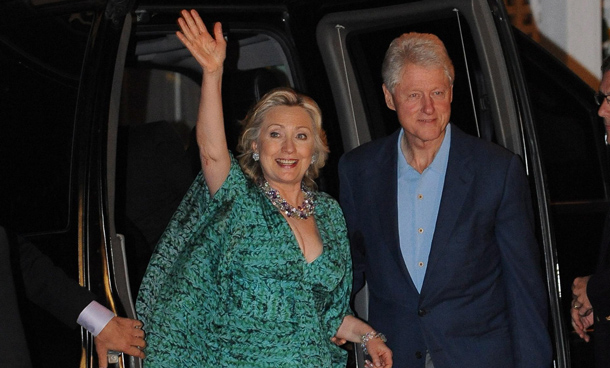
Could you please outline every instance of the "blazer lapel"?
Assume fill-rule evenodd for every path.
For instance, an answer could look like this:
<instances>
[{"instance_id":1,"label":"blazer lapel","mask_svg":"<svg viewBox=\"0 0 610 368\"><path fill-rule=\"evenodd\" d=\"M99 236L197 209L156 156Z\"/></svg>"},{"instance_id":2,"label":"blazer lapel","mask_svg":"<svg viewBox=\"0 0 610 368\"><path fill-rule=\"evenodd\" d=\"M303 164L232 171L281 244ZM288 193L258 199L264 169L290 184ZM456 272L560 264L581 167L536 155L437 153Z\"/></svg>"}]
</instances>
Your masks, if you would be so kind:
<instances>
[{"instance_id":1,"label":"blazer lapel","mask_svg":"<svg viewBox=\"0 0 610 368\"><path fill-rule=\"evenodd\" d=\"M422 288L422 295L428 284L434 284L434 280L430 280L436 271L440 259L444 252L445 247L447 247L458 217L462 209L463 204L471 186L474 176L472 168L470 167L472 158L470 151L464 140L465 133L459 130L456 126L452 125L451 140L451 144L446 174L439 211L437 218L435 231L432 242L426 274Z\"/></svg>"},{"instance_id":2,"label":"blazer lapel","mask_svg":"<svg viewBox=\"0 0 610 368\"><path fill-rule=\"evenodd\" d=\"M379 221L378 226L380 230L378 236L383 239L380 243L387 247L393 260L397 263L406 280L415 288L407 269L400 248L400 243L398 229L397 177L397 161L399 153L397 147L397 142L400 130L398 130L387 138L380 150L377 151L375 159L376 165L365 171L367 177L363 178L363 182L368 182L372 183L370 197L372 201L370 208L374 210L372 213L379 213L379 218L371 221Z\"/></svg>"}]
</instances>

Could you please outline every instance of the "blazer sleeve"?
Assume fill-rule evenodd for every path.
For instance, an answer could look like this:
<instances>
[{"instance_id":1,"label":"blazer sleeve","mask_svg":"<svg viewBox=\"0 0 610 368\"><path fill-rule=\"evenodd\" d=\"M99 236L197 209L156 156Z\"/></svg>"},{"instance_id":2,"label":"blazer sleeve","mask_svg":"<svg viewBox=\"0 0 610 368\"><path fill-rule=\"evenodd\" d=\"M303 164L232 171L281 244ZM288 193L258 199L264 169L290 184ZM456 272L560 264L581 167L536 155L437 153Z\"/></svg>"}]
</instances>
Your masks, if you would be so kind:
<instances>
[{"instance_id":1,"label":"blazer sleeve","mask_svg":"<svg viewBox=\"0 0 610 368\"><path fill-rule=\"evenodd\" d=\"M365 286L365 279L364 275L365 269L365 251L363 242L360 235L353 230L359 227L354 223L357 221L356 210L353 200L354 196L352 192L352 184L349 175L349 165L345 155L340 159L339 166L340 188L340 202L347 226L348 236L350 243L351 254L352 260L353 274L352 297Z\"/></svg>"},{"instance_id":2,"label":"blazer sleeve","mask_svg":"<svg viewBox=\"0 0 610 368\"><path fill-rule=\"evenodd\" d=\"M91 301L95 300L95 296L89 291L74 280L70 278L46 256L39 251L32 243L21 237L16 237L16 241L11 242L11 253L18 255L18 264L20 268L19 278L15 283L21 283L29 300L49 312L55 317L68 326L74 328L78 326L77 321L78 317L82 311ZM5 231L1 227L0 231Z\"/></svg>"},{"instance_id":3,"label":"blazer sleeve","mask_svg":"<svg viewBox=\"0 0 610 368\"><path fill-rule=\"evenodd\" d=\"M0 367L17 367L30 368L31 364L29 356L29 351L21 319L19 305L17 296L18 292L14 281L16 268L13 265L8 238L4 230L0 226L0 324L2 332L0 335Z\"/></svg>"},{"instance_id":4,"label":"blazer sleeve","mask_svg":"<svg viewBox=\"0 0 610 368\"><path fill-rule=\"evenodd\" d=\"M520 158L514 154L509 165L504 185L504 193L498 210L495 232L502 259L502 277L506 285L508 309L515 363L515 367L549 367L552 360L552 350L547 325L548 304L540 264L540 252L535 235L531 196L527 179Z\"/></svg>"},{"instance_id":5,"label":"blazer sleeve","mask_svg":"<svg viewBox=\"0 0 610 368\"><path fill-rule=\"evenodd\" d=\"M599 258L596 273L591 276L587 285L587 295L594 311L597 322L610 324L610 292L610 211L606 217L603 231L602 242L600 246Z\"/></svg>"},{"instance_id":6,"label":"blazer sleeve","mask_svg":"<svg viewBox=\"0 0 610 368\"><path fill-rule=\"evenodd\" d=\"M597 319L606 323L610 323L610 299L610 269L599 271L590 278L587 285L587 295L590 301Z\"/></svg>"}]
</instances>

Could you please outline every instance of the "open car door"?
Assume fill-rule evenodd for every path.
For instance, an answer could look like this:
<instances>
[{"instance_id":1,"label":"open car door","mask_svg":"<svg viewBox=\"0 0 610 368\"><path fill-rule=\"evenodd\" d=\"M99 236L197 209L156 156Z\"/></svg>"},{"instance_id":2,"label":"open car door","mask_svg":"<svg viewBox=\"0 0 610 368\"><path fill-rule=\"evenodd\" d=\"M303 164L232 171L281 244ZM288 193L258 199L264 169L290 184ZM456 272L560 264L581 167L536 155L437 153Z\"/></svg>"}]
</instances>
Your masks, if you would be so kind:
<instances>
[{"instance_id":1,"label":"open car door","mask_svg":"<svg viewBox=\"0 0 610 368\"><path fill-rule=\"evenodd\" d=\"M329 14L320 21L317 28L317 39L331 83L346 152L370 140L388 135L399 127L395 114L386 108L382 91L381 64L386 50L392 39L406 32L435 33L445 43L456 70L451 121L469 134L500 144L523 158L532 188L538 224L538 234L550 306L550 333L554 342L555 367L566 367L568 359L565 337L566 333L560 306L556 257L546 189L529 100L511 27L502 2L491 0L433 0L386 7ZM366 288L356 298L356 313L366 320L368 312L368 296ZM362 356L358 355L358 364L363 367Z\"/></svg>"}]
</instances>

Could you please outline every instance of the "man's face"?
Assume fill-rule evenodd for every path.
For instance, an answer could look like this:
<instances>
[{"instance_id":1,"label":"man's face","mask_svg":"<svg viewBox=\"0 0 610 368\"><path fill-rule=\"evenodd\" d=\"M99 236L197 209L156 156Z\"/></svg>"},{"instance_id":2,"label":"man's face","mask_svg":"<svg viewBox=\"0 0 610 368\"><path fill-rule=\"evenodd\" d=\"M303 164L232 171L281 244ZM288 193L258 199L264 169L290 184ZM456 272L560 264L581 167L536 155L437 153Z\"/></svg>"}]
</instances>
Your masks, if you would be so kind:
<instances>
[{"instance_id":1,"label":"man's face","mask_svg":"<svg viewBox=\"0 0 610 368\"><path fill-rule=\"evenodd\" d=\"M390 93L384 84L383 88L386 102L389 108L397 112L399 122L404 130L407 141L411 144L424 145L435 142L442 142L445 130L450 118L452 95L452 86L443 69L435 67L429 68L407 63L403 68L400 80L394 89L394 93Z\"/></svg>"},{"instance_id":2,"label":"man's face","mask_svg":"<svg viewBox=\"0 0 610 368\"><path fill-rule=\"evenodd\" d=\"M604 124L606 129L607 135L607 143L610 144L610 103L605 99L601 104L598 110L598 115L604 119ZM600 84L599 91L601 94L608 95L610 94L610 71L604 73L602 80Z\"/></svg>"}]
</instances>

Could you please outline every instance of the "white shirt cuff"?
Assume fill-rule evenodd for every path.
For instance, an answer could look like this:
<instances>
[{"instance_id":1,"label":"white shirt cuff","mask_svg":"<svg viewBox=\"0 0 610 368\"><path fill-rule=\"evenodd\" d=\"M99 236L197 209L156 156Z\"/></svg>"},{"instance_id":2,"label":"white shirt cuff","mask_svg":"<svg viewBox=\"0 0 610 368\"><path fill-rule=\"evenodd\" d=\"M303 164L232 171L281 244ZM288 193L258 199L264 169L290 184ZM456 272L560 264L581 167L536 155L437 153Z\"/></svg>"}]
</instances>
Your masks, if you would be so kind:
<instances>
[{"instance_id":1,"label":"white shirt cuff","mask_svg":"<svg viewBox=\"0 0 610 368\"><path fill-rule=\"evenodd\" d=\"M80 314L77 320L77 323L86 329L96 337L105 327L112 318L115 317L115 314L104 306L99 303L93 300Z\"/></svg>"}]
</instances>

